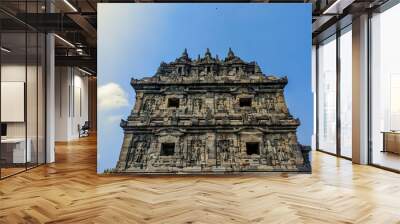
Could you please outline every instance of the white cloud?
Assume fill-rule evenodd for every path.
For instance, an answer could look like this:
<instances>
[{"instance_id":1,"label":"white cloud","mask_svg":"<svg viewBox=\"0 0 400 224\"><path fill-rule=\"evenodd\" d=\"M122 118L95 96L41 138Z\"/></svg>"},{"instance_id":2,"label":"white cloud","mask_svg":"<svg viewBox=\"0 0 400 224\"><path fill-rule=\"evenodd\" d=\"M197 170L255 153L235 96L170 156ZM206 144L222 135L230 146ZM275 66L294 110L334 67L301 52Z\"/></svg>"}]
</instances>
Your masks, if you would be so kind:
<instances>
[{"instance_id":1,"label":"white cloud","mask_svg":"<svg viewBox=\"0 0 400 224\"><path fill-rule=\"evenodd\" d=\"M109 110L123 107L128 106L128 102L127 95L124 91L118 84L114 83L109 83L104 85L103 85L98 88L98 102L99 110Z\"/></svg>"},{"instance_id":2,"label":"white cloud","mask_svg":"<svg viewBox=\"0 0 400 224\"><path fill-rule=\"evenodd\" d=\"M106 118L108 123L111 124L118 124L118 126L121 119L123 116L121 115L109 115L111 116L107 116L107 118Z\"/></svg>"}]
</instances>

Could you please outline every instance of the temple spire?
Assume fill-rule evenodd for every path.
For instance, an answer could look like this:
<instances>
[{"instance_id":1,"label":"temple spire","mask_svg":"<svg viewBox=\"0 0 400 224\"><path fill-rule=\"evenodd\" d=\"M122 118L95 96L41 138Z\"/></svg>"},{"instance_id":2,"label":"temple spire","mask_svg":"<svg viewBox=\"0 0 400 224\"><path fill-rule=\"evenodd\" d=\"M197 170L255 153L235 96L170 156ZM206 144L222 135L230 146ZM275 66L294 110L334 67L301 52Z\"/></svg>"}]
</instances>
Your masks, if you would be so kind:
<instances>
[{"instance_id":1,"label":"temple spire","mask_svg":"<svg viewBox=\"0 0 400 224\"><path fill-rule=\"evenodd\" d=\"M205 57L207 57L211 58L211 53L208 47L206 50Z\"/></svg>"},{"instance_id":2,"label":"temple spire","mask_svg":"<svg viewBox=\"0 0 400 224\"><path fill-rule=\"evenodd\" d=\"M180 62L187 63L191 61L191 59L189 57L187 50L187 48L185 48L180 57L176 59L176 60Z\"/></svg>"},{"instance_id":3,"label":"temple spire","mask_svg":"<svg viewBox=\"0 0 400 224\"><path fill-rule=\"evenodd\" d=\"M185 48L183 54L182 52L182 56L180 57L184 58L188 58L187 48Z\"/></svg>"},{"instance_id":4,"label":"temple spire","mask_svg":"<svg viewBox=\"0 0 400 224\"><path fill-rule=\"evenodd\" d=\"M235 57L234 53L230 47L228 53L228 58L232 58Z\"/></svg>"}]
</instances>

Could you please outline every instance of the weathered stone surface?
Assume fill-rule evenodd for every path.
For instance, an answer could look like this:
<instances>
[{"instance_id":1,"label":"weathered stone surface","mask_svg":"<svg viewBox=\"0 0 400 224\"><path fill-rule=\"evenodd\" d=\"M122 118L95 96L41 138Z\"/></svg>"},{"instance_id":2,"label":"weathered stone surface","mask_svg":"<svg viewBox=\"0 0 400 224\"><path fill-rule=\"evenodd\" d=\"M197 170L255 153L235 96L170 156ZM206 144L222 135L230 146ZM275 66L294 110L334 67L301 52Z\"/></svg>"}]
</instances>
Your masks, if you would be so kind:
<instances>
[{"instance_id":1,"label":"weathered stone surface","mask_svg":"<svg viewBox=\"0 0 400 224\"><path fill-rule=\"evenodd\" d=\"M181 57L170 63L162 62L155 76L138 80L132 78L131 83L136 92L136 103L127 120L121 120L121 126L124 131L124 138L119 159L115 172L133 172L156 173L172 172L181 173L255 171L310 171L308 160L303 158L301 145L297 143L296 130L301 122L291 116L285 103L283 90L288 81L286 77L265 76L256 62L245 63L229 49L228 56L223 60L212 56L208 48L204 57L192 60L185 49Z\"/></svg>"}]
</instances>

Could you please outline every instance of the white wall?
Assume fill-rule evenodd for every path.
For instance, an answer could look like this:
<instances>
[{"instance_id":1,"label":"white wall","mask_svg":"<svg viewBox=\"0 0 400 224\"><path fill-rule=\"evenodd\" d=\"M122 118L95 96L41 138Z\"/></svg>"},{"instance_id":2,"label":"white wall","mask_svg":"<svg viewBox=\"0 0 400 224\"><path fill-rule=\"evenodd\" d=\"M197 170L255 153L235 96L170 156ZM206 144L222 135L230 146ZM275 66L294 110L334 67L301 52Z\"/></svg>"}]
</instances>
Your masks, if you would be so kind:
<instances>
[{"instance_id":1,"label":"white wall","mask_svg":"<svg viewBox=\"0 0 400 224\"><path fill-rule=\"evenodd\" d=\"M17 64L6 64L1 66L1 82L22 82L26 83L26 72L28 72L28 81L29 86L36 86L36 80L32 80L31 74L36 74L36 66L25 66L25 64L21 65ZM27 109L28 129L28 138L31 131L29 130L36 130L36 121L37 117L36 113L32 113L32 107L36 112L36 88L27 88L27 106L31 106L31 109ZM26 122L7 122L7 133L8 137L25 137L25 130ZM3 110L7 110L7 108L0 108Z\"/></svg>"},{"instance_id":2,"label":"white wall","mask_svg":"<svg viewBox=\"0 0 400 224\"><path fill-rule=\"evenodd\" d=\"M69 71L67 67L56 67L55 70L55 141L66 141L68 138L68 115L69 117L68 106L69 108L68 102L69 98L68 94L69 90L68 90L70 83L70 77L67 72Z\"/></svg>"},{"instance_id":3,"label":"white wall","mask_svg":"<svg viewBox=\"0 0 400 224\"><path fill-rule=\"evenodd\" d=\"M25 64L23 65L14 64L11 64L7 65L2 65L1 68L1 81L14 81L25 82L26 69ZM7 137L25 137L25 122L10 122L8 123L7 124ZM6 108L1 108L1 110L6 110Z\"/></svg>"},{"instance_id":4,"label":"white wall","mask_svg":"<svg viewBox=\"0 0 400 224\"><path fill-rule=\"evenodd\" d=\"M78 69L70 67L56 67L55 98L55 141L68 141L79 138L78 125L82 126L86 120L88 122L88 78L81 72Z\"/></svg>"},{"instance_id":5,"label":"white wall","mask_svg":"<svg viewBox=\"0 0 400 224\"><path fill-rule=\"evenodd\" d=\"M79 137L78 126L78 125L82 126L86 120L87 122L88 120L88 77L81 76L82 73L79 73L79 75L75 75L77 70L73 70L75 71L74 80L73 84L74 88L73 96L71 96L71 99L74 99L74 102L71 102L72 107L71 110L72 113L71 126L72 127L71 132L72 138L76 138Z\"/></svg>"}]
</instances>

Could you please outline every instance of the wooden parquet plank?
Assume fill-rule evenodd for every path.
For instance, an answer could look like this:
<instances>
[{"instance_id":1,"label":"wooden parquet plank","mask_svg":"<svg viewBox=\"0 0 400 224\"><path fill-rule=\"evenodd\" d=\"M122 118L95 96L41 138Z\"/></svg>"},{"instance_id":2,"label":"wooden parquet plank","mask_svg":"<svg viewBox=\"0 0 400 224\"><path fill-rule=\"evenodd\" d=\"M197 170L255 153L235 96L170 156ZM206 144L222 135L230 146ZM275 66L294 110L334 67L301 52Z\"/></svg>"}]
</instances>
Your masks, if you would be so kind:
<instances>
[{"instance_id":1,"label":"wooden parquet plank","mask_svg":"<svg viewBox=\"0 0 400 224\"><path fill-rule=\"evenodd\" d=\"M286 174L274 173L262 175L214 176L188 176L184 177L164 176L105 176L96 174L96 140L94 136L77 141L56 144L56 163L43 166L4 180L0 181L0 223L166 223L317 223L400 223L400 175L368 166L354 165L349 161L313 151L313 174Z\"/></svg>"}]
</instances>

